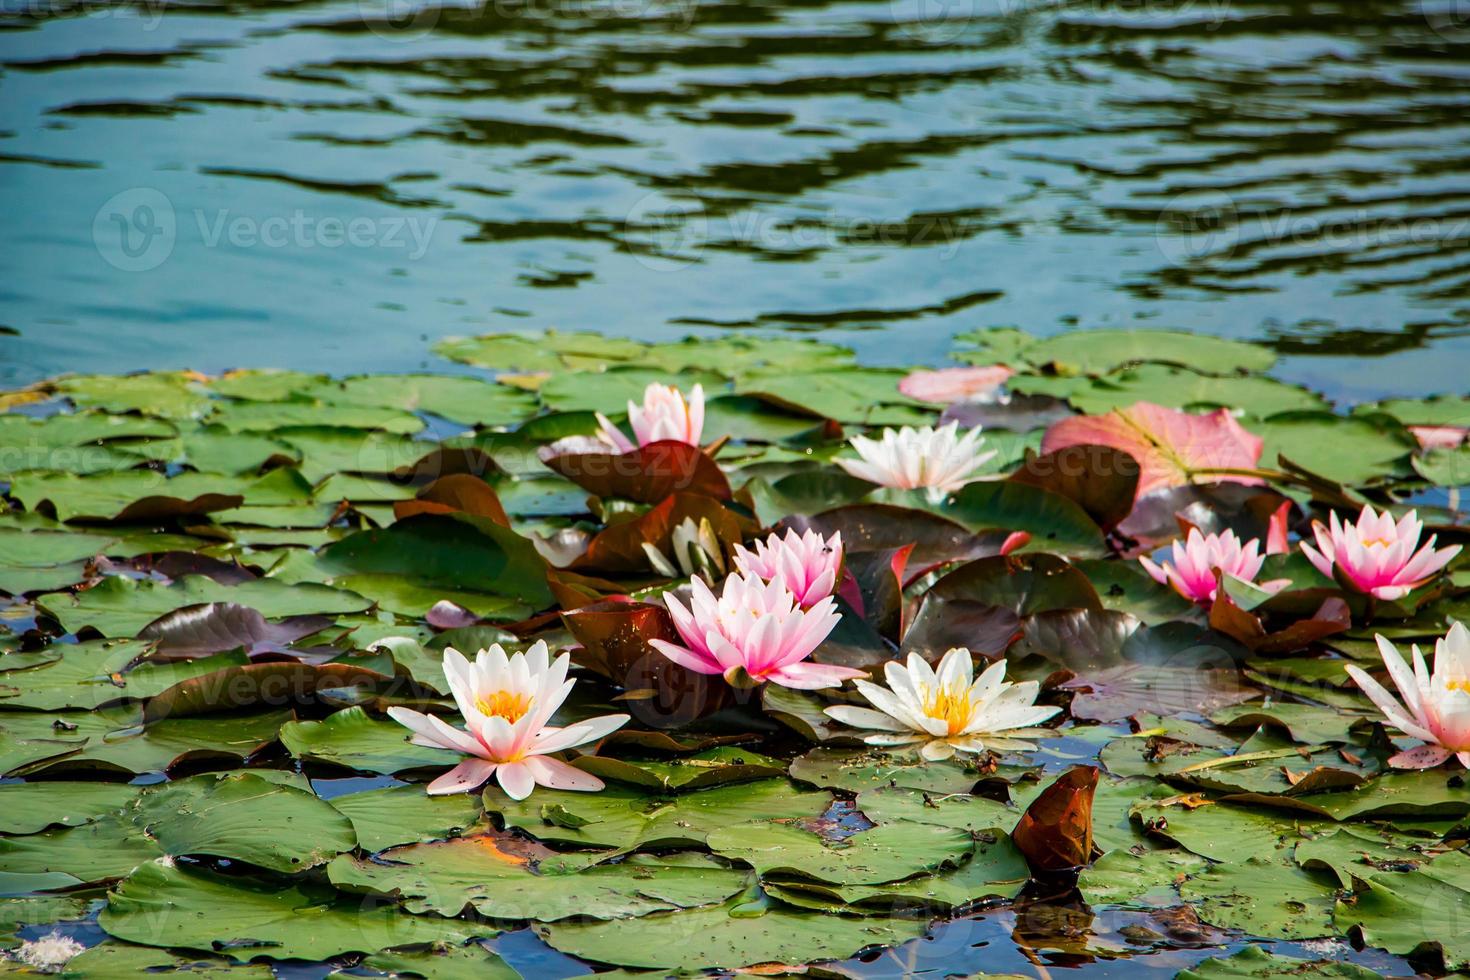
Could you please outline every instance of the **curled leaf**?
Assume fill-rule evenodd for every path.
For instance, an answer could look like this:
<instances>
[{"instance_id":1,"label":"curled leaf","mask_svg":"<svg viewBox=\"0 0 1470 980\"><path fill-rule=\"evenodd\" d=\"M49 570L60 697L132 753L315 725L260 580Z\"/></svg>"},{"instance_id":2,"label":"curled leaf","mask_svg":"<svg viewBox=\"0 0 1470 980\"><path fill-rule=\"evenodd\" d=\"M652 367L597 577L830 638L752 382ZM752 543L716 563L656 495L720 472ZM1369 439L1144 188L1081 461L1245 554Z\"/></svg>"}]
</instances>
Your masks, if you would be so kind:
<instances>
[{"instance_id":1,"label":"curled leaf","mask_svg":"<svg viewBox=\"0 0 1470 980\"><path fill-rule=\"evenodd\" d=\"M1085 866L1091 859L1093 847L1093 800L1100 770L1092 766L1076 766L1060 776L1030 804L1012 833L1012 839L1027 861L1034 873L1041 874L1060 872Z\"/></svg>"}]
</instances>

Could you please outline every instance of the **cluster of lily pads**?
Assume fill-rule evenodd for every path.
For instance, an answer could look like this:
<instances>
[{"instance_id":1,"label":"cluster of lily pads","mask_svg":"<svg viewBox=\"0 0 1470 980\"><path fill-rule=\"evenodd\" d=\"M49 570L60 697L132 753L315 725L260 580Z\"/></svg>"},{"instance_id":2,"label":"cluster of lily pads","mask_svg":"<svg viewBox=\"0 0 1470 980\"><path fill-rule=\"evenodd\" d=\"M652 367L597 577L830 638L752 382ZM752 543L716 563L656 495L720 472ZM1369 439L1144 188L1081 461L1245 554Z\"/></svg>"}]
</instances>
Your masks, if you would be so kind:
<instances>
[{"instance_id":1,"label":"cluster of lily pads","mask_svg":"<svg viewBox=\"0 0 1470 980\"><path fill-rule=\"evenodd\" d=\"M60 377L0 397L0 866L3 968L102 977L181 969L268 975L269 961L308 960L365 975L516 976L494 940L522 926L589 971L799 970L889 948L894 956L979 915L1014 914L1013 946L1032 965L1196 949L1185 976L1376 976L1338 961L1372 948L1435 972L1469 969L1470 637L1463 629L1470 575L1454 493L1470 480L1470 399L1441 397L1342 407L1268 375L1276 355L1265 346L1162 331L1094 331L1047 339L996 328L957 337L952 366L923 370L859 366L850 350L812 339L725 337L660 344L568 333L483 336L439 345L466 373L326 377L287 370ZM1105 936L1094 912L1135 923ZM961 971L988 970L986 954L969 950ZM1284 954L1242 943L1304 942Z\"/></svg>"}]
</instances>

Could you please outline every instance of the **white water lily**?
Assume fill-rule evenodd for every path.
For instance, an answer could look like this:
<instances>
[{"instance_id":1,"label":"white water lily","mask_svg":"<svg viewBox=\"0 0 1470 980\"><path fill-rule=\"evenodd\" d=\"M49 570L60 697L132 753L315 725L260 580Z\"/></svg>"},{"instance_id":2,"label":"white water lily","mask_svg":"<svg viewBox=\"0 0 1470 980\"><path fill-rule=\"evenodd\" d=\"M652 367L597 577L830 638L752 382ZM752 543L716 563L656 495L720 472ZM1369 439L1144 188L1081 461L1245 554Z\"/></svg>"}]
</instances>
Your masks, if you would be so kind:
<instances>
[{"instance_id":1,"label":"white water lily","mask_svg":"<svg viewBox=\"0 0 1470 980\"><path fill-rule=\"evenodd\" d=\"M693 518L686 518L671 531L670 542L672 558L665 556L653 543L643 542L642 549L657 574L672 578L691 578L697 574L711 584L725 573L726 567L721 545L710 521L703 517L696 526Z\"/></svg>"},{"instance_id":2,"label":"white water lily","mask_svg":"<svg viewBox=\"0 0 1470 980\"><path fill-rule=\"evenodd\" d=\"M1399 768L1422 769L1439 765L1454 754L1462 764L1470 768L1470 632L1456 621L1443 638L1437 640L1433 670L1428 669L1418 644L1412 645L1412 670L1392 643L1379 634L1376 638L1382 660L1402 700L1402 702L1358 666L1348 664L1345 669L1353 680L1384 714L1387 721L1410 737L1422 740L1425 744L1389 757L1388 764Z\"/></svg>"},{"instance_id":3,"label":"white water lily","mask_svg":"<svg viewBox=\"0 0 1470 980\"><path fill-rule=\"evenodd\" d=\"M942 426L914 428L906 426L899 429L885 428L879 440L854 435L850 441L862 458L857 460L839 458L835 461L851 475L882 486L903 489L926 489L931 500L937 501L975 479L977 470L996 455L996 451L981 452L983 437L981 428L977 427L960 434L957 421Z\"/></svg>"},{"instance_id":4,"label":"white water lily","mask_svg":"<svg viewBox=\"0 0 1470 980\"><path fill-rule=\"evenodd\" d=\"M69 961L84 951L86 947L78 941L62 934L58 931L53 931L38 939L25 941L16 949L11 952L15 960L41 973L59 973Z\"/></svg>"},{"instance_id":5,"label":"white water lily","mask_svg":"<svg viewBox=\"0 0 1470 980\"><path fill-rule=\"evenodd\" d=\"M412 743L464 753L471 757L429 784L428 793L435 795L474 790L494 775L507 795L517 800L526 798L537 784L558 789L588 791L603 789L603 781L549 755L602 738L628 722L628 714L603 715L561 729L546 724L576 684L567 677L571 657L565 652L550 663L546 641L537 641L528 651L508 656L498 643L480 652L473 664L451 647L444 651L444 671L450 690L469 730L455 728L438 717L399 707L388 708L389 717L413 731Z\"/></svg>"},{"instance_id":6,"label":"white water lily","mask_svg":"<svg viewBox=\"0 0 1470 980\"><path fill-rule=\"evenodd\" d=\"M868 744L890 746L921 744L920 753L928 762L950 758L957 751L977 753L991 749L1005 750L1034 748L1028 739L1049 735L1049 731L1032 728L1056 715L1061 708L1034 704L1040 685L1034 681L1011 683L1004 680L1006 661L998 660L972 681L973 665L969 649L953 648L943 656L936 671L917 653L909 653L906 666L894 660L884 665L888 688L863 680L853 681L858 690L877 710L847 705L827 707L826 714L845 724L878 732L865 738Z\"/></svg>"}]
</instances>

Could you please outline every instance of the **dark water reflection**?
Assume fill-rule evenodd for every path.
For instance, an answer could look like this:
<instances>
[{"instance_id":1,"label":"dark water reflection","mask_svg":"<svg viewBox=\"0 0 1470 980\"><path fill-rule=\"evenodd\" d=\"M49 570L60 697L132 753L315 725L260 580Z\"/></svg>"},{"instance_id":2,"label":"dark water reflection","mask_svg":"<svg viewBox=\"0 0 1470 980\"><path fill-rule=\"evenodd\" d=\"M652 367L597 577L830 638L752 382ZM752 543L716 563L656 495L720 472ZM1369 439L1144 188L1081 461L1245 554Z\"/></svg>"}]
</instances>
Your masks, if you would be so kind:
<instances>
[{"instance_id":1,"label":"dark water reflection","mask_svg":"<svg viewBox=\"0 0 1470 980\"><path fill-rule=\"evenodd\" d=\"M523 327L589 328L659 339L721 327L822 331L856 343L871 360L936 359L955 330L1012 322L1040 332L1107 325L1171 326L1274 341L1293 357L1283 373L1353 398L1394 391L1461 389L1470 301L1470 18L1460 0L1129 0L1055 3L1042 0L488 0L443 6L398 0L133 0L0 0L0 262L0 323L22 333L0 338L0 384L67 370L291 365L347 371L441 366L425 342L441 335Z\"/></svg>"}]
</instances>

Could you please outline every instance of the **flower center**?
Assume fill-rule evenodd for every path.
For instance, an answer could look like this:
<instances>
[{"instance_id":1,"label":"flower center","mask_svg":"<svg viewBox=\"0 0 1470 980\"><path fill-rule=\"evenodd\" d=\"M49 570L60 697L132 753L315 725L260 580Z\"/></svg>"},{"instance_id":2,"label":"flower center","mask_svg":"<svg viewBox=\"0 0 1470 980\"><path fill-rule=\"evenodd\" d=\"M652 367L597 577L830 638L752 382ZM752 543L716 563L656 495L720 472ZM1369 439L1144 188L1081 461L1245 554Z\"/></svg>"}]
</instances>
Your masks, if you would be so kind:
<instances>
[{"instance_id":1,"label":"flower center","mask_svg":"<svg viewBox=\"0 0 1470 980\"><path fill-rule=\"evenodd\" d=\"M1455 679L1447 681L1445 686L1447 691L1458 691L1462 693L1470 694L1470 679Z\"/></svg>"},{"instance_id":2,"label":"flower center","mask_svg":"<svg viewBox=\"0 0 1470 980\"><path fill-rule=\"evenodd\" d=\"M926 713L929 717L945 721L948 726L948 735L956 735L963 731L970 721L972 710L968 690L954 691L941 687L926 707Z\"/></svg>"},{"instance_id":3,"label":"flower center","mask_svg":"<svg viewBox=\"0 0 1470 980\"><path fill-rule=\"evenodd\" d=\"M1366 548L1389 548L1394 542L1385 538L1372 538L1370 539L1362 539L1360 543Z\"/></svg>"},{"instance_id":4,"label":"flower center","mask_svg":"<svg viewBox=\"0 0 1470 980\"><path fill-rule=\"evenodd\" d=\"M476 706L485 716L499 717L512 724L524 716L529 710L533 701L533 697L504 690L499 690L490 695L477 698Z\"/></svg>"}]
</instances>

